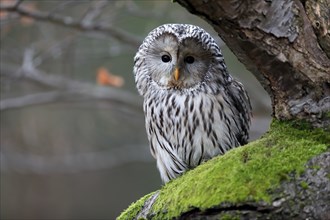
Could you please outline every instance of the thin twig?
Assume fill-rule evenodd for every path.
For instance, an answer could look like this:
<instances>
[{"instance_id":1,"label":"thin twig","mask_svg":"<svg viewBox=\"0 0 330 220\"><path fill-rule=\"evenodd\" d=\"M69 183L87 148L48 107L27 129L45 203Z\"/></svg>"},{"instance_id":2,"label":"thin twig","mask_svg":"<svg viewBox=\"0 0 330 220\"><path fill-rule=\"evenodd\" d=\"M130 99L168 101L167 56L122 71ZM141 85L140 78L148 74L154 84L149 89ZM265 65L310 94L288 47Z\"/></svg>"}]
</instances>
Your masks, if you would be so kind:
<instances>
[{"instance_id":1,"label":"thin twig","mask_svg":"<svg viewBox=\"0 0 330 220\"><path fill-rule=\"evenodd\" d=\"M108 1L106 0L101 0L97 1L92 1L90 4L90 6L85 14L81 20L81 23L85 25L87 25L92 24L92 23L96 17L97 18L102 12L102 9L107 5Z\"/></svg>"},{"instance_id":2,"label":"thin twig","mask_svg":"<svg viewBox=\"0 0 330 220\"><path fill-rule=\"evenodd\" d=\"M19 7L19 5L25 0L18 0L14 3L13 7L15 8Z\"/></svg>"},{"instance_id":3,"label":"thin twig","mask_svg":"<svg viewBox=\"0 0 330 220\"><path fill-rule=\"evenodd\" d=\"M100 34L103 34L109 37L112 37L117 40L121 42L125 43L135 48L139 46L142 40L127 32L121 29L118 29L113 27L107 26L100 24L89 24L79 21L74 20L72 17L56 14L52 14L40 11L33 11L28 9L24 7L20 7L15 5L0 5L0 11L14 12L20 14L21 16L25 16L31 18L41 21L49 22L63 26L73 28L81 31L88 32L96 32Z\"/></svg>"},{"instance_id":4,"label":"thin twig","mask_svg":"<svg viewBox=\"0 0 330 220\"><path fill-rule=\"evenodd\" d=\"M51 103L55 102L64 98L68 97L68 95L67 94L63 95L64 94L58 91L52 91L50 92L46 92L34 94L25 95L20 97L11 98L0 100L0 110L2 111L12 109L21 108L36 105Z\"/></svg>"},{"instance_id":5,"label":"thin twig","mask_svg":"<svg viewBox=\"0 0 330 220\"><path fill-rule=\"evenodd\" d=\"M15 108L29 106L39 104L50 103L51 101L86 100L102 100L114 102L140 112L141 108L142 99L138 96L129 92L120 89L109 87L103 87L80 81L69 79L58 74L47 74L39 70L24 68L20 69L17 67L6 65L1 65L0 70L0 75L8 77L27 79L41 84L58 90L57 92L52 92L29 95L22 97L1 100L0 105L0 111ZM37 97L41 100L36 100Z\"/></svg>"}]
</instances>

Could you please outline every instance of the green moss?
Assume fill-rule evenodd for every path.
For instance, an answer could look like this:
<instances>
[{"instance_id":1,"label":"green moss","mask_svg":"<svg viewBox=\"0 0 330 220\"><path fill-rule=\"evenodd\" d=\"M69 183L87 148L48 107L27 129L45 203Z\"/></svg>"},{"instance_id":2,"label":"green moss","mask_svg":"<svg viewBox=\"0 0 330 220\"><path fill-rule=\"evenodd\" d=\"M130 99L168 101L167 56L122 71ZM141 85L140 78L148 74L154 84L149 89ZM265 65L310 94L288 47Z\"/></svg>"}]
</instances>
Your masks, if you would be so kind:
<instances>
[{"instance_id":1,"label":"green moss","mask_svg":"<svg viewBox=\"0 0 330 220\"><path fill-rule=\"evenodd\" d=\"M274 121L271 126L271 130L260 139L250 143L246 146L234 149L222 156L216 157L163 186L157 199L152 208L155 219L169 219L197 207L202 210L216 206L224 202L236 203L246 201L263 201L270 202L272 198L269 193L277 187L281 181L289 179L289 174L296 173L294 174L299 175L304 171L305 163L314 156L328 150L330 141L330 134L320 129L312 129L308 126L295 122L286 122ZM122 214L120 219L131 219L126 213L132 216L139 210L146 198L145 196L135 204L131 206Z\"/></svg>"},{"instance_id":2,"label":"green moss","mask_svg":"<svg viewBox=\"0 0 330 220\"><path fill-rule=\"evenodd\" d=\"M124 211L121 214L117 219L118 220L127 220L134 219L141 209L142 208L145 201L152 196L153 193L151 193L146 195L134 203L133 203ZM139 220L141 220L140 218Z\"/></svg>"},{"instance_id":3,"label":"green moss","mask_svg":"<svg viewBox=\"0 0 330 220\"><path fill-rule=\"evenodd\" d=\"M318 170L321 168L319 165L314 165L310 167L312 169L317 171Z\"/></svg>"},{"instance_id":4,"label":"green moss","mask_svg":"<svg viewBox=\"0 0 330 220\"><path fill-rule=\"evenodd\" d=\"M300 186L304 189L308 189L308 186L307 182L304 181L300 183Z\"/></svg>"},{"instance_id":5,"label":"green moss","mask_svg":"<svg viewBox=\"0 0 330 220\"><path fill-rule=\"evenodd\" d=\"M330 111L329 111L324 114L327 116L325 117L330 118Z\"/></svg>"},{"instance_id":6,"label":"green moss","mask_svg":"<svg viewBox=\"0 0 330 220\"><path fill-rule=\"evenodd\" d=\"M223 220L239 220L240 219L239 216L237 216L230 214L224 214L220 216L220 219Z\"/></svg>"}]
</instances>

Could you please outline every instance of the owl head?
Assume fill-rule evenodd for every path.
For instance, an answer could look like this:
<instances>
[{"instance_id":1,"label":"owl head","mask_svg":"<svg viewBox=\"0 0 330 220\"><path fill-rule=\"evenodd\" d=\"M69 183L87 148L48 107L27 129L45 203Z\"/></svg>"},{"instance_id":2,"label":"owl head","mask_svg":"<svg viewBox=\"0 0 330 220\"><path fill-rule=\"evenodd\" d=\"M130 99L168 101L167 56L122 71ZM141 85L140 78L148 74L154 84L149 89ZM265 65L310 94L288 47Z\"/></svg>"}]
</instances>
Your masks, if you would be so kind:
<instances>
[{"instance_id":1,"label":"owl head","mask_svg":"<svg viewBox=\"0 0 330 220\"><path fill-rule=\"evenodd\" d=\"M198 89L204 82L211 81L222 81L226 72L226 67L220 49L213 38L205 31L201 28L193 25L185 24L165 24L156 28L150 32L141 45L134 59L134 68L135 78L138 90L142 96L153 88L159 89L174 90L180 91L185 90Z\"/></svg>"}]
</instances>

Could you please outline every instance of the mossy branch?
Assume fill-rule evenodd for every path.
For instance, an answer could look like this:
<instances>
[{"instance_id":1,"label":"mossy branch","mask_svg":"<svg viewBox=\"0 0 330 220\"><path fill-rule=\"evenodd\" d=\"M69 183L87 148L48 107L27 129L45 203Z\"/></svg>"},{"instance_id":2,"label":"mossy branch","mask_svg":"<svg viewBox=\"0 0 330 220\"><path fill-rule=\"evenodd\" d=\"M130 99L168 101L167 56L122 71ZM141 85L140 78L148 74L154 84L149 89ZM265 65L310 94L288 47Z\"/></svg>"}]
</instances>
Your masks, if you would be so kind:
<instances>
[{"instance_id":1,"label":"mossy branch","mask_svg":"<svg viewBox=\"0 0 330 220\"><path fill-rule=\"evenodd\" d=\"M188 172L182 176L170 182L157 192L157 198L153 198L152 206L148 201L155 194L151 193L132 205L117 218L120 219L135 219L139 216L148 219L169 219L178 218L189 219L200 216L216 215L220 217L233 213L238 216L246 215L257 216L276 216L280 218L284 216L292 217L296 214L302 218L321 219L326 210L330 210L330 205L326 203L330 198L330 187L324 187L324 183L329 186L330 152L329 154L330 133L321 129L311 129L304 123L274 121L269 132L260 139L245 146L234 149L222 156L217 157ZM312 204L302 200L300 192L319 190L324 195L317 199L319 206L310 212L292 213L286 213L293 203L298 203L303 207L309 208ZM138 214L147 202L149 207L142 216ZM320 181L318 186L313 185L314 178L309 178L312 174ZM308 163L311 159L320 154L323 160L314 159L314 161ZM289 184L291 188L284 187Z\"/></svg>"}]
</instances>

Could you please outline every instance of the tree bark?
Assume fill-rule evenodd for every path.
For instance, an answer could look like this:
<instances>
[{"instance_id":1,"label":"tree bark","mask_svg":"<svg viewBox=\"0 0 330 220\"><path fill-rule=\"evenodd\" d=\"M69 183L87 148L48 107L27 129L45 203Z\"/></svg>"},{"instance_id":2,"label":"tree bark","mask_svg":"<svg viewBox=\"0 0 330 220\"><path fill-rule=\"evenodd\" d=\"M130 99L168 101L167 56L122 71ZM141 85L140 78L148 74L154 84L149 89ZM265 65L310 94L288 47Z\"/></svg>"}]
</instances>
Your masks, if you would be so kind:
<instances>
[{"instance_id":1,"label":"tree bark","mask_svg":"<svg viewBox=\"0 0 330 220\"><path fill-rule=\"evenodd\" d=\"M330 108L330 29L329 0L305 1L294 0L266 1L212 0L205 1L193 0L176 0L193 14L200 16L213 26L219 35L238 58L255 76L269 94L272 100L273 113L276 118L281 120L296 119L306 119L316 127L329 127L330 121L326 114Z\"/></svg>"}]
</instances>

